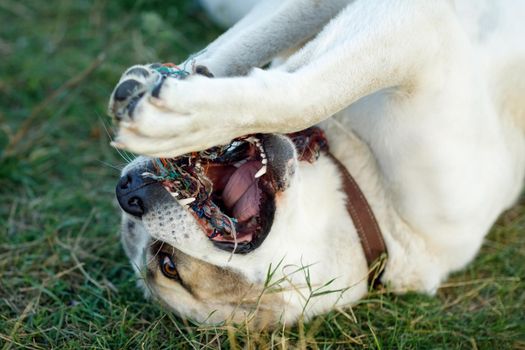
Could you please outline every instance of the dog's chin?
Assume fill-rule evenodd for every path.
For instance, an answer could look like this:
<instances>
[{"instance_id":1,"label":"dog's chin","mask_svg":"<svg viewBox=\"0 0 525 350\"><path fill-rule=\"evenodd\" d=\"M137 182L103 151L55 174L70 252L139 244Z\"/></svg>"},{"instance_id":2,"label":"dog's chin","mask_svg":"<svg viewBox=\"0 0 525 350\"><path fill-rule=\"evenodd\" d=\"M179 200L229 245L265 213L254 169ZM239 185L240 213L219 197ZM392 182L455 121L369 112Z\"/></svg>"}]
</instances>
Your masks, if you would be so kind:
<instances>
[{"instance_id":1,"label":"dog's chin","mask_svg":"<svg viewBox=\"0 0 525 350\"><path fill-rule=\"evenodd\" d=\"M218 159L202 161L202 167L206 181L211 182L211 193L202 204L183 205L198 223L203 232L217 248L235 253L244 254L251 252L260 246L270 233L274 219L278 196L288 187L297 165L295 146L286 136L269 134L252 136L248 139L234 140L225 154ZM162 184L165 190L177 198L178 189L174 181L164 180ZM172 205L178 205L172 197ZM151 236L158 237L154 232L150 232ZM208 214L211 210L215 211L213 215ZM198 157L192 161L200 162ZM179 204L185 200L178 199Z\"/></svg>"}]
</instances>

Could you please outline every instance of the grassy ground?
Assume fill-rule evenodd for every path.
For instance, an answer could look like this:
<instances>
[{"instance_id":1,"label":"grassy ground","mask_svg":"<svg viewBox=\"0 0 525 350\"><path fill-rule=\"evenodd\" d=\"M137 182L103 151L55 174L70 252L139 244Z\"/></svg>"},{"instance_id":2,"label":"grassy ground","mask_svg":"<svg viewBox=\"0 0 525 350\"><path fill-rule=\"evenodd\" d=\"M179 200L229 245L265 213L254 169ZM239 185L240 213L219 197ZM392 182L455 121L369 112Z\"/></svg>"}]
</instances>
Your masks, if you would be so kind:
<instances>
[{"instance_id":1,"label":"grassy ground","mask_svg":"<svg viewBox=\"0 0 525 350\"><path fill-rule=\"evenodd\" d=\"M490 234L478 258L464 271L453 276L435 297L415 295L396 296L376 293L346 312L334 312L291 329L255 334L241 328L202 328L177 318L154 304L145 302L135 286L135 278L120 246L117 233L118 217L113 192L119 169L126 161L107 145L105 106L112 87L125 67L138 62L178 61L201 48L219 33L192 2L174 1L168 7L163 1L57 0L1 0L0 6L0 348L75 349L83 348L124 349L249 347L303 348L504 349L525 349L525 206L518 206L503 217Z\"/></svg>"}]
</instances>

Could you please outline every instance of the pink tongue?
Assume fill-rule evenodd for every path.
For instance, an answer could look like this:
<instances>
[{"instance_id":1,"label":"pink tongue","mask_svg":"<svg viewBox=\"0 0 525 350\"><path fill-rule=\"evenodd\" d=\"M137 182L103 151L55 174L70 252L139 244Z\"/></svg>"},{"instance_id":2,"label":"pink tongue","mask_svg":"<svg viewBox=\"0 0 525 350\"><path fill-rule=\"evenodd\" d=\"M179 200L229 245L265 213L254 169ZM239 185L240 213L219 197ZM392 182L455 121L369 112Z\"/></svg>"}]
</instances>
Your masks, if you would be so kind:
<instances>
[{"instance_id":1,"label":"pink tongue","mask_svg":"<svg viewBox=\"0 0 525 350\"><path fill-rule=\"evenodd\" d=\"M240 222L241 222L257 214L260 198L259 190L257 186L258 179L255 179L254 176L261 166L261 163L257 161L252 161L244 164L235 171L230 178L223 191L222 196L223 201L226 207L232 211L235 218Z\"/></svg>"}]
</instances>

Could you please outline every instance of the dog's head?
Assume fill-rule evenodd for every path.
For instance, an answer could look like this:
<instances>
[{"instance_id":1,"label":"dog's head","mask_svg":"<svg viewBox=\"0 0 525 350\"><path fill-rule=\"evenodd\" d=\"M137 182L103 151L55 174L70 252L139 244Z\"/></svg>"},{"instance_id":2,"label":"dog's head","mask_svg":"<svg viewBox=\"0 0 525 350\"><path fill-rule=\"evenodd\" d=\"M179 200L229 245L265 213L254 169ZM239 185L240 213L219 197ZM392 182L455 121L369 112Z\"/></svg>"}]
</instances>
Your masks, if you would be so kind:
<instances>
[{"instance_id":1,"label":"dog's head","mask_svg":"<svg viewBox=\"0 0 525 350\"><path fill-rule=\"evenodd\" d=\"M117 198L123 211L122 238L125 249L147 292L183 316L203 322L215 322L228 320L245 322L252 315L259 326L278 320L294 319L302 309L290 310L290 299L286 294L292 279L282 279L280 283L275 283L275 273L284 258L298 264L303 264L303 253L316 258L319 245L311 252L298 241L299 235L314 236L317 224L307 220L301 206L308 198L301 197L299 174L297 146L289 137L281 135L260 135L235 141L220 154L203 160L199 155L184 159L204 177L198 183L206 187L205 196L200 196L196 187L179 176L188 164L180 164L169 171L178 172L176 177L159 176L158 159L139 157L125 168L116 189ZM308 191L323 201L322 189L312 188L310 183ZM313 184L327 174L315 174L309 169ZM320 223L330 221L320 214ZM312 151L308 144L301 152ZM187 197L187 192L193 192L193 197ZM312 209L317 205L307 202Z\"/></svg>"},{"instance_id":2,"label":"dog's head","mask_svg":"<svg viewBox=\"0 0 525 350\"><path fill-rule=\"evenodd\" d=\"M273 225L289 215L281 206L297 166L296 149L288 137L277 135L262 135L241 141L236 141L217 159L193 166L198 167L212 187L208 198L200 203L197 192L189 199L184 197L184 186L176 181L158 177L157 160L140 157L125 168L116 189L118 201L124 212L123 217L122 235L125 249L136 268L143 276L146 286L150 292L181 314L201 320L227 320L234 312L247 315L257 308L264 310L278 309L279 300L274 297L260 298L265 281L262 268L256 275L244 272L228 263L233 253L251 255L271 234ZM225 225L236 230L226 232ZM271 306L261 304L271 300ZM192 161L202 161L193 157Z\"/></svg>"}]
</instances>

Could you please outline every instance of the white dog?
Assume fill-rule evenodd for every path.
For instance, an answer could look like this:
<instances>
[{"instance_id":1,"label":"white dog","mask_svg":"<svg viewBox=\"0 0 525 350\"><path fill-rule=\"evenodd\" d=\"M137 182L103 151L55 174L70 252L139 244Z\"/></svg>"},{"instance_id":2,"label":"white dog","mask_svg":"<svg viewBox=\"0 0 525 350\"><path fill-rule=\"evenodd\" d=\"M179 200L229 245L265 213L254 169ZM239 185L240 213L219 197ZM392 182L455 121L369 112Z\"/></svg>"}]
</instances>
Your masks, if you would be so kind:
<instances>
[{"instance_id":1,"label":"white dog","mask_svg":"<svg viewBox=\"0 0 525 350\"><path fill-rule=\"evenodd\" d=\"M209 236L189 208L190 199L174 199L160 184L149 177L154 159L141 156L125 168L117 192L123 212L123 243L136 271L142 274L147 290L181 315L208 322L253 318L260 325L275 321L294 322L301 314L309 317L359 300L368 292L367 274L369 269L356 226L345 206L344 175L335 160L322 151L317 162L302 162L288 137L276 135L304 129L318 123L327 136L331 152L356 180L377 220L389 255L380 281L396 292L412 290L433 294L446 277L473 260L494 220L517 200L524 180L525 162L525 1L514 0L423 0L419 1L393 0L266 0L257 5L249 14L202 52L181 65L195 73L185 79L160 79L155 65L128 68L111 97L110 112L120 122L115 146L153 157L173 157L227 143L243 135L256 135L231 147L240 153L225 163L213 164L220 170L213 182L233 216L240 223L239 202L230 198L239 187L257 185L248 192L260 202L245 198L244 208L264 227L238 234L239 242Z\"/></svg>"}]
</instances>

